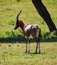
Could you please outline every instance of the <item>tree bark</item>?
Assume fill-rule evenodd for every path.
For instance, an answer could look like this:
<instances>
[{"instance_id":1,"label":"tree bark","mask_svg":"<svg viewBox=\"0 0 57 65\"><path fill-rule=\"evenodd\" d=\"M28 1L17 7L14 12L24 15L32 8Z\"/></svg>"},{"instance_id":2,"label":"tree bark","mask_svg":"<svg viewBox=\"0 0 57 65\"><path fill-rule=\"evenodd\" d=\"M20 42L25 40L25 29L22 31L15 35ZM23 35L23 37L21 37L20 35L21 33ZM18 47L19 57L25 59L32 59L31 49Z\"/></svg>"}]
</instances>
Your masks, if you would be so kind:
<instances>
[{"instance_id":1,"label":"tree bark","mask_svg":"<svg viewBox=\"0 0 57 65\"><path fill-rule=\"evenodd\" d=\"M42 0L32 0L33 3L35 7L40 15L44 20L46 24L47 24L50 31L51 32L57 29L56 28L56 27L51 18L49 13L44 5L43 6Z\"/></svg>"}]
</instances>

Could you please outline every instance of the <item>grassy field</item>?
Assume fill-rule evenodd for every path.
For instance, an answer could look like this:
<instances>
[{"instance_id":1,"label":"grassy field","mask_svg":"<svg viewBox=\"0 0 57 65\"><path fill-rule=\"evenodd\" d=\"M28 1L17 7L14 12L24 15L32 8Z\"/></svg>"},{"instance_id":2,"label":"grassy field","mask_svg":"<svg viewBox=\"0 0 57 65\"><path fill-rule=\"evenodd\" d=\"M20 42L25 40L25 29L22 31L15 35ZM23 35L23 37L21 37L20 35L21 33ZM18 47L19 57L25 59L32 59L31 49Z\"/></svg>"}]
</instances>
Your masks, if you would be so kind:
<instances>
[{"instance_id":1,"label":"grassy field","mask_svg":"<svg viewBox=\"0 0 57 65\"><path fill-rule=\"evenodd\" d=\"M35 43L31 43L30 47L31 49L31 53L30 54L26 54L24 53L25 51L25 44L23 43L19 43L21 44L17 43L14 44L8 43L5 44L3 43L4 44L0 43L0 65L57 65L57 42L51 42L53 43L49 42L44 42L46 43L42 42L41 45L41 54L34 54L35 48Z\"/></svg>"},{"instance_id":2,"label":"grassy field","mask_svg":"<svg viewBox=\"0 0 57 65\"><path fill-rule=\"evenodd\" d=\"M16 16L22 8L22 13L19 18L25 22L23 23L37 24L41 27L42 33L42 37L44 38L44 34L47 32L49 32L49 30L47 26L44 22L44 21L39 15L34 7L34 6L31 1L32 0L18 0L20 1L16 0L0 0L0 65L57 65L57 42L45 42L41 42L41 54L34 54L35 48L35 43L31 43L31 52L30 54L26 54L24 53L25 51L25 45L23 39L21 35L23 35L22 30L20 29L16 30L16 31L13 29L15 25L16 21ZM42 0L43 2L50 14L52 19L54 22L57 28L57 0ZM52 34L48 36L48 39L47 41L49 40L50 41L52 40L50 39L51 37L53 41L57 41L57 37ZM47 38L47 37L45 37L46 40Z\"/></svg>"}]
</instances>

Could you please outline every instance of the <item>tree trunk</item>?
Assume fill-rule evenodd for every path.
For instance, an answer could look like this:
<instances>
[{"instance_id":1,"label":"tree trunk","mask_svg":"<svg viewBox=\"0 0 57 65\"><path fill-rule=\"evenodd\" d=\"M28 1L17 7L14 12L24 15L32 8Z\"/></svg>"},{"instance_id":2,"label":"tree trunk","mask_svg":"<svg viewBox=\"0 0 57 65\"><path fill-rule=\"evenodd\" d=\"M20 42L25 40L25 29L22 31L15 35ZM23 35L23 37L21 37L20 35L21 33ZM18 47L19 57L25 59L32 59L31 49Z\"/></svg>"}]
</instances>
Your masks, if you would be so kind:
<instances>
[{"instance_id":1,"label":"tree trunk","mask_svg":"<svg viewBox=\"0 0 57 65\"><path fill-rule=\"evenodd\" d=\"M40 15L44 20L46 24L47 24L50 31L51 32L55 30L56 30L55 24L53 22L51 18L49 13L46 8L43 4L41 0L32 0L33 3L35 7Z\"/></svg>"}]
</instances>

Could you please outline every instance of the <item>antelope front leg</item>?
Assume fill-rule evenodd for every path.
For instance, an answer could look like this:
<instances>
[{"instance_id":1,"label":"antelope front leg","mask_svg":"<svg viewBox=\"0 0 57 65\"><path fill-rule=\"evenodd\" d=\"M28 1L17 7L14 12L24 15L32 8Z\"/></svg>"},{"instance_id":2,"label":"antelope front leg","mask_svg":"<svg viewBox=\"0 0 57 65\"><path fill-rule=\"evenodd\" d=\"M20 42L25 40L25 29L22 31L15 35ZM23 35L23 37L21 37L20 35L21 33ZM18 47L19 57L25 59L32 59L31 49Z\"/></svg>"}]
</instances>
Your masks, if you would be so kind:
<instances>
[{"instance_id":1,"label":"antelope front leg","mask_svg":"<svg viewBox=\"0 0 57 65\"><path fill-rule=\"evenodd\" d=\"M28 38L28 47L27 50L29 54L30 52L30 43Z\"/></svg>"},{"instance_id":2,"label":"antelope front leg","mask_svg":"<svg viewBox=\"0 0 57 65\"><path fill-rule=\"evenodd\" d=\"M25 53L27 53L27 39L25 39L26 43L26 49Z\"/></svg>"},{"instance_id":3,"label":"antelope front leg","mask_svg":"<svg viewBox=\"0 0 57 65\"><path fill-rule=\"evenodd\" d=\"M30 53L30 45L28 37L26 40L26 49L25 53Z\"/></svg>"}]
</instances>

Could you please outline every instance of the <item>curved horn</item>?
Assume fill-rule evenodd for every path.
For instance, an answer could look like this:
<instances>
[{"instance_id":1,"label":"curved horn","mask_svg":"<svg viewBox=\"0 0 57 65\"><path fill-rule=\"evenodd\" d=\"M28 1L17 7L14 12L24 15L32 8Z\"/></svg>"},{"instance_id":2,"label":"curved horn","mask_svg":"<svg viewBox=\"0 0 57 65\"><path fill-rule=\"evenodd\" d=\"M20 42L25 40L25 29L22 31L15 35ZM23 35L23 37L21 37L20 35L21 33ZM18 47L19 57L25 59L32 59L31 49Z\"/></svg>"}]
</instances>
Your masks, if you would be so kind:
<instances>
[{"instance_id":1,"label":"curved horn","mask_svg":"<svg viewBox=\"0 0 57 65\"><path fill-rule=\"evenodd\" d=\"M17 16L16 18L17 18L18 21L18 16L21 14L22 10L21 9Z\"/></svg>"}]
</instances>

